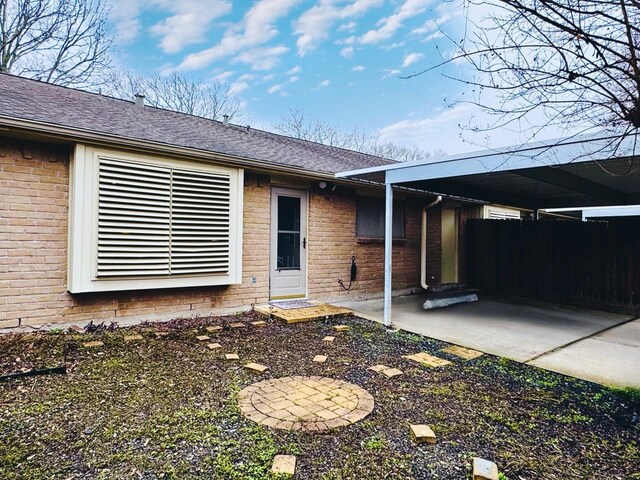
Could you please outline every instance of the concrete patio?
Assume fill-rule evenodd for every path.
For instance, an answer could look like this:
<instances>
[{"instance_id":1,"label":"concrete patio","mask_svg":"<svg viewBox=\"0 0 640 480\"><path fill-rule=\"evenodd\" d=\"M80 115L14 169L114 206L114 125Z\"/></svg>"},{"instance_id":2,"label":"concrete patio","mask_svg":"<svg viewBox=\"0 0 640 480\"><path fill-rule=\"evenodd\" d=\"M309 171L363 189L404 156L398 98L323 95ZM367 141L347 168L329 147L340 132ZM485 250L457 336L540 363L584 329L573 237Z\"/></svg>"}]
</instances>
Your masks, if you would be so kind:
<instances>
[{"instance_id":1,"label":"concrete patio","mask_svg":"<svg viewBox=\"0 0 640 480\"><path fill-rule=\"evenodd\" d=\"M478 302L453 306L442 309L425 311L422 307L424 299L422 294L393 298L392 322L394 327L452 343L594 382L612 386L640 388L640 320L628 316L596 311L542 304L538 305L482 299ZM383 301L375 300L339 303L339 305L352 309L360 316L383 323Z\"/></svg>"}]
</instances>

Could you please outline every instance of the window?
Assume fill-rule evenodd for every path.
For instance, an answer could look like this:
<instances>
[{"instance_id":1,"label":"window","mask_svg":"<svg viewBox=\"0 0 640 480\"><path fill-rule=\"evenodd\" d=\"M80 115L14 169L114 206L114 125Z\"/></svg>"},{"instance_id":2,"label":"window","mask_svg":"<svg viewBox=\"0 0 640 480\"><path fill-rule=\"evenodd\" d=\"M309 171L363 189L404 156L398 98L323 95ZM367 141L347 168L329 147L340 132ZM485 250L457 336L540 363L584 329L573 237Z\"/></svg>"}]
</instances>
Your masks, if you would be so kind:
<instances>
[{"instance_id":1,"label":"window","mask_svg":"<svg viewBox=\"0 0 640 480\"><path fill-rule=\"evenodd\" d=\"M242 170L103 151L77 146L72 167L69 258L69 290L73 293L96 291L232 284L241 282Z\"/></svg>"},{"instance_id":2,"label":"window","mask_svg":"<svg viewBox=\"0 0 640 480\"><path fill-rule=\"evenodd\" d=\"M358 196L356 204L356 236L362 238L384 238L385 216L385 199L378 197ZM405 214L404 201L394 201L393 210L393 221L392 232L394 238L404 238L404 218Z\"/></svg>"},{"instance_id":3,"label":"window","mask_svg":"<svg viewBox=\"0 0 640 480\"><path fill-rule=\"evenodd\" d=\"M520 219L521 215L519 210L501 207L489 206L485 205L483 209L483 219L502 219L506 220L515 219Z\"/></svg>"}]
</instances>

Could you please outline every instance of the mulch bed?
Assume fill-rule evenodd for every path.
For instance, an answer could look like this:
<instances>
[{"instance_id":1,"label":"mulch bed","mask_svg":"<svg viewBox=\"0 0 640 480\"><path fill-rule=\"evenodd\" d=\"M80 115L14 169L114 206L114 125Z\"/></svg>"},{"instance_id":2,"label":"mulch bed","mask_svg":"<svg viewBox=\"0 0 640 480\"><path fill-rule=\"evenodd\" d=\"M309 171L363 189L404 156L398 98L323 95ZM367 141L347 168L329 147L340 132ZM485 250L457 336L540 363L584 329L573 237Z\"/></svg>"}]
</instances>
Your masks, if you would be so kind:
<instances>
[{"instance_id":1,"label":"mulch bed","mask_svg":"<svg viewBox=\"0 0 640 480\"><path fill-rule=\"evenodd\" d=\"M471 457L479 456L495 461L507 479L640 479L640 394L610 389L487 355L468 361L438 351L449 344L402 332L390 333L377 324L353 317L330 321L284 325L269 320L267 327L228 328L229 323L266 319L255 312L237 316L188 319L112 331L25 334L0 337L0 374L66 364L67 375L41 375L0 381L0 478L5 479L148 479L173 478L268 479L275 454L292 454L298 457L297 479L461 479L469 477ZM237 391L257 381L291 375L322 375L358 384L372 394L376 403L373 414L356 424L324 433L292 432L261 427L240 415L236 401ZM414 444L408 432L411 422L431 425L438 438L436 445ZM400 357L422 351L453 361L453 365L429 369ZM375 363L400 368L405 374L391 378L366 370ZM241 367L250 361L270 366L265 374L250 373ZM211 351L195 336L208 335L224 348ZM336 334L331 327L342 322L352 326L348 332ZM240 363L224 360L223 353L239 353ZM124 343L124 335L141 334L145 339ZM85 348L83 343L92 340L103 341L103 347ZM204 329L211 324L226 327L214 335ZM316 354L329 355L326 363L311 362ZM322 344L325 334L338 337L331 345ZM167 336L156 338L156 330L168 332Z\"/></svg>"}]
</instances>

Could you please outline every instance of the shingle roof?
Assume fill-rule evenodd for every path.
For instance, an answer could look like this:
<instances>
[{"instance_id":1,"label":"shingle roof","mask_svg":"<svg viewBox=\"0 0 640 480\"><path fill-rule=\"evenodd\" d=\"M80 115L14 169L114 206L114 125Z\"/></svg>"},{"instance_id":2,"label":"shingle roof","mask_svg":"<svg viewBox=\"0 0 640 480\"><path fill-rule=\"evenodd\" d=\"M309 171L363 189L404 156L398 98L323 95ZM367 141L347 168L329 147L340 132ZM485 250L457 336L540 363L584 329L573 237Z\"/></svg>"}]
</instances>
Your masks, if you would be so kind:
<instances>
[{"instance_id":1,"label":"shingle roof","mask_svg":"<svg viewBox=\"0 0 640 480\"><path fill-rule=\"evenodd\" d=\"M6 74L0 74L0 124L3 117L49 124L79 130L134 140L138 140L223 154L246 159L268 162L274 166L292 167L322 173L328 173L389 164L393 161L370 155L293 138L264 131L231 125L226 127L221 122L147 106L141 107L131 102Z\"/></svg>"}]
</instances>

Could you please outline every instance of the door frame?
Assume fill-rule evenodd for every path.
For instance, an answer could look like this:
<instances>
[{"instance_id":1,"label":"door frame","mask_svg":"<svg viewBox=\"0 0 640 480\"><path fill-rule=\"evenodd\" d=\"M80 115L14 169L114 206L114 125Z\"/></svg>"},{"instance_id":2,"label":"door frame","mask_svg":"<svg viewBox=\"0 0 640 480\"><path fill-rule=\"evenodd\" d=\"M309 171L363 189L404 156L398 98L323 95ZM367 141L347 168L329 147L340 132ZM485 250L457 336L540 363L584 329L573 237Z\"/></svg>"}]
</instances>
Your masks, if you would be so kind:
<instances>
[{"instance_id":1,"label":"door frame","mask_svg":"<svg viewBox=\"0 0 640 480\"><path fill-rule=\"evenodd\" d=\"M272 186L271 190L270 221L269 270L269 296L270 300L302 299L307 298L308 292L308 248L309 244L308 233L309 203L309 194L308 189L284 186ZM278 195L297 197L301 198L300 218L300 230L301 242L306 238L306 247L301 247L300 271L302 276L301 283L302 291L300 294L286 295L273 295L273 275L277 270L277 201Z\"/></svg>"}]
</instances>

